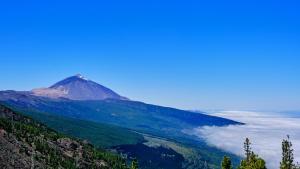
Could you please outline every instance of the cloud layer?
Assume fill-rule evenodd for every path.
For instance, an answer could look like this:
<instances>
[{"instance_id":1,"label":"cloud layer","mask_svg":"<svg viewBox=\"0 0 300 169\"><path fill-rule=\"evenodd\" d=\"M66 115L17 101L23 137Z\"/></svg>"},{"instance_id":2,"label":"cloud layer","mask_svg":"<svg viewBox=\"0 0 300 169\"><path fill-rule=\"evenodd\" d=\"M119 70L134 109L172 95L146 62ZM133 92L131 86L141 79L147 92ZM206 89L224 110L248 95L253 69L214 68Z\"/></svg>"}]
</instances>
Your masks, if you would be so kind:
<instances>
[{"instance_id":1,"label":"cloud layer","mask_svg":"<svg viewBox=\"0 0 300 169\"><path fill-rule=\"evenodd\" d=\"M252 144L253 151L255 152L265 159L267 163L267 167L270 169L278 169L281 158L281 143L283 138L286 138L286 135L290 135L294 150L295 161L300 161L300 118L286 117L270 113L251 112L241 111L222 111L224 112L215 113L214 115L231 119L246 123L246 125L237 126L233 125L225 127L211 127L207 126L194 129L193 133L199 137L203 138L210 144L229 152L242 156L243 154L243 143L245 138L247 137L251 140Z\"/></svg>"}]
</instances>

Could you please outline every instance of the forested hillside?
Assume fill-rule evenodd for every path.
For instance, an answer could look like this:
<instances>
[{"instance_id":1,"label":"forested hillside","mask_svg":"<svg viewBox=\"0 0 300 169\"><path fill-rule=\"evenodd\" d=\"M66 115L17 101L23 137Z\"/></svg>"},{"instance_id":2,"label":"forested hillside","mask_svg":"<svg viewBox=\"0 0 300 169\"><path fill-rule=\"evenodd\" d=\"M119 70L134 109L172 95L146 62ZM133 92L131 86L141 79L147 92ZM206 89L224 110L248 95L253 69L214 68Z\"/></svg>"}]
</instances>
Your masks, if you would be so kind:
<instances>
[{"instance_id":1,"label":"forested hillside","mask_svg":"<svg viewBox=\"0 0 300 169\"><path fill-rule=\"evenodd\" d=\"M52 130L43 125L8 108L0 104L0 142L1 148L0 153L0 168L99 168L126 169L128 168L124 160L120 157L104 150L95 149L92 145L87 142L67 137Z\"/></svg>"}]
</instances>

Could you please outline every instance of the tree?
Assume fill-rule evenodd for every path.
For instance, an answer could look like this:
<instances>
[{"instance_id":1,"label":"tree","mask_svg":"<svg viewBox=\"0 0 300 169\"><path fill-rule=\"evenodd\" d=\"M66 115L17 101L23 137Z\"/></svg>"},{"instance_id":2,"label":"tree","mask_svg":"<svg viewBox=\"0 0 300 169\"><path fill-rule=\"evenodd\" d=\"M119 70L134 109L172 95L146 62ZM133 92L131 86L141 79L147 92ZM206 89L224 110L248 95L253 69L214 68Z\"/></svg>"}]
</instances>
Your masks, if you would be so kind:
<instances>
[{"instance_id":1,"label":"tree","mask_svg":"<svg viewBox=\"0 0 300 169\"><path fill-rule=\"evenodd\" d=\"M249 139L250 138L246 138L245 142L244 143L244 149L247 163L248 162L249 162L251 154L252 154L251 147L250 148L251 144L251 143Z\"/></svg>"},{"instance_id":2,"label":"tree","mask_svg":"<svg viewBox=\"0 0 300 169\"><path fill-rule=\"evenodd\" d=\"M138 161L135 159L134 159L131 164L131 169L138 169Z\"/></svg>"},{"instance_id":3,"label":"tree","mask_svg":"<svg viewBox=\"0 0 300 169\"><path fill-rule=\"evenodd\" d=\"M224 169L232 169L232 166L230 157L224 156L223 160L221 164L221 168Z\"/></svg>"},{"instance_id":4,"label":"tree","mask_svg":"<svg viewBox=\"0 0 300 169\"><path fill-rule=\"evenodd\" d=\"M293 150L294 151L292 148L292 144L289 138L289 134L287 137L287 139L283 139L282 144L282 161L280 163L280 169L294 169L296 168L296 164L295 166L294 162Z\"/></svg>"},{"instance_id":5,"label":"tree","mask_svg":"<svg viewBox=\"0 0 300 169\"><path fill-rule=\"evenodd\" d=\"M244 144L244 149L246 157L246 158L242 160L240 166L238 166L238 169L266 169L265 161L257 155L252 151L251 150L251 144L249 139L247 137Z\"/></svg>"}]
</instances>

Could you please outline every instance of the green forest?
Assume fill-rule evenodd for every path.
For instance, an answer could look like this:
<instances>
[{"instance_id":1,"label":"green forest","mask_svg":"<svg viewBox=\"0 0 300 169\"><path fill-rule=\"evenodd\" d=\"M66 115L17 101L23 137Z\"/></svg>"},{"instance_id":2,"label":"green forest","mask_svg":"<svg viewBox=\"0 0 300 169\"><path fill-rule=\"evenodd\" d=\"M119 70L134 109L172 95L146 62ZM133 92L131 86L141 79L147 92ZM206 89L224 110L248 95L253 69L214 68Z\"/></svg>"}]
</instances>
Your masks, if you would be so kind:
<instances>
[{"instance_id":1,"label":"green forest","mask_svg":"<svg viewBox=\"0 0 300 169\"><path fill-rule=\"evenodd\" d=\"M7 158L10 160L22 161L20 163L25 162L28 157L31 159L31 168L54 168L52 169L61 168L71 169L80 168L100 168L107 169L105 168L116 169L138 169L138 163L134 158L131 165L127 165L125 160L118 155L105 150L93 147L90 143L75 138L71 138L59 133L28 117L19 114L4 106L0 106L0 129L1 139L5 139L16 147L14 151L20 158L13 160L14 154L0 154L2 155L11 156ZM1 149L5 150L5 143ZM1 151L2 153L6 151Z\"/></svg>"}]
</instances>

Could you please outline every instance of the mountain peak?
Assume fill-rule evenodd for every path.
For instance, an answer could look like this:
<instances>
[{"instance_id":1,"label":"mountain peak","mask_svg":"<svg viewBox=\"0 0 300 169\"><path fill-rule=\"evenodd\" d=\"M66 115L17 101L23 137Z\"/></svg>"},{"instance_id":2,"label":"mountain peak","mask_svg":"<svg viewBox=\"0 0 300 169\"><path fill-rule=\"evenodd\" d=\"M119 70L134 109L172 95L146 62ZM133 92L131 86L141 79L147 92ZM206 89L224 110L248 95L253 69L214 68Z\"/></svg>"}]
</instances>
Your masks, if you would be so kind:
<instances>
[{"instance_id":1,"label":"mountain peak","mask_svg":"<svg viewBox=\"0 0 300 169\"><path fill-rule=\"evenodd\" d=\"M127 100L127 98L121 96L115 92L108 88L90 80L89 80L80 74L76 74L75 76L72 76L58 82L48 88L45 88L35 89L31 91L33 95L41 96L46 97L57 98L62 97L67 98L73 100L99 100L110 99L123 100Z\"/></svg>"},{"instance_id":2,"label":"mountain peak","mask_svg":"<svg viewBox=\"0 0 300 169\"><path fill-rule=\"evenodd\" d=\"M80 75L79 73L75 75L75 77L85 80L89 80L81 74Z\"/></svg>"}]
</instances>

